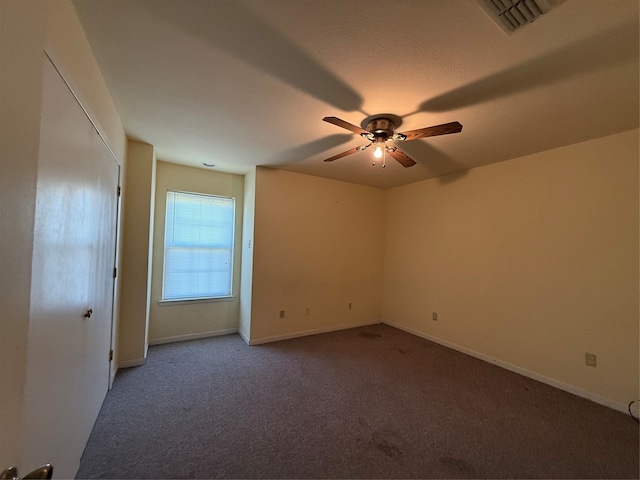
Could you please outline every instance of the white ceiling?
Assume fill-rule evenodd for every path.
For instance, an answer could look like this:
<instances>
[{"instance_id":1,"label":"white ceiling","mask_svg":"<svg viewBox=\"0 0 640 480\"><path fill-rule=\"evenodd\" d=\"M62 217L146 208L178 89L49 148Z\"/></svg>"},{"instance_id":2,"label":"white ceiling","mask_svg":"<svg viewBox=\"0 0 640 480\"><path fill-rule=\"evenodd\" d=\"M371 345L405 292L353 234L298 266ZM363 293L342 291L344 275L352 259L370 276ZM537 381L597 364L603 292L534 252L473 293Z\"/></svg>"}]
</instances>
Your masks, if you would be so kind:
<instances>
[{"instance_id":1,"label":"white ceiling","mask_svg":"<svg viewBox=\"0 0 640 480\"><path fill-rule=\"evenodd\" d=\"M383 188L388 188L471 168L635 128L639 125L639 9L637 0L555 0L555 7L536 21L511 34L504 33L474 0L73 0L79 16L129 137L153 144L160 160L201 167L203 162L215 164L217 170L241 174L253 165L269 166ZM336 116L358 126L367 115L390 112L403 118L399 132L458 120L464 127L461 133L407 142L400 145L418 164L406 169L390 158L385 169L371 166L369 149L327 164L323 159L366 142L357 135L321 120L326 116Z\"/></svg>"}]
</instances>

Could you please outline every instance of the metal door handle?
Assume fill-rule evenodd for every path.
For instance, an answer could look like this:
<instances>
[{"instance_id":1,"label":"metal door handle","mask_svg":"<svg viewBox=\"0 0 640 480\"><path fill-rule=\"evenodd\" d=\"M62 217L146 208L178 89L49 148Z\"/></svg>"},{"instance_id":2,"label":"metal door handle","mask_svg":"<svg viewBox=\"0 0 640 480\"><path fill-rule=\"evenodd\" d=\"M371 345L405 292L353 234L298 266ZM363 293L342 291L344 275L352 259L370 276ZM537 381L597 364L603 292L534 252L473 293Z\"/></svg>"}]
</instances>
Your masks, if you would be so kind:
<instances>
[{"instance_id":1,"label":"metal door handle","mask_svg":"<svg viewBox=\"0 0 640 480\"><path fill-rule=\"evenodd\" d=\"M29 473L22 478L26 480L28 479L37 480L47 480L52 478L53 470L53 466L50 464L46 464ZM17 469L16 467L11 467L0 473L0 480L20 480Z\"/></svg>"},{"instance_id":2,"label":"metal door handle","mask_svg":"<svg viewBox=\"0 0 640 480\"><path fill-rule=\"evenodd\" d=\"M86 313L82 316L85 318L90 318L93 312L93 310L91 309L87 310Z\"/></svg>"},{"instance_id":3,"label":"metal door handle","mask_svg":"<svg viewBox=\"0 0 640 480\"><path fill-rule=\"evenodd\" d=\"M9 467L0 473L0 479L3 480L14 480L18 478L17 469L16 467Z\"/></svg>"},{"instance_id":4,"label":"metal door handle","mask_svg":"<svg viewBox=\"0 0 640 480\"><path fill-rule=\"evenodd\" d=\"M53 470L53 466L50 464L46 464L29 473L22 478L26 480L31 479L37 480L36 479L48 480L52 478Z\"/></svg>"}]
</instances>

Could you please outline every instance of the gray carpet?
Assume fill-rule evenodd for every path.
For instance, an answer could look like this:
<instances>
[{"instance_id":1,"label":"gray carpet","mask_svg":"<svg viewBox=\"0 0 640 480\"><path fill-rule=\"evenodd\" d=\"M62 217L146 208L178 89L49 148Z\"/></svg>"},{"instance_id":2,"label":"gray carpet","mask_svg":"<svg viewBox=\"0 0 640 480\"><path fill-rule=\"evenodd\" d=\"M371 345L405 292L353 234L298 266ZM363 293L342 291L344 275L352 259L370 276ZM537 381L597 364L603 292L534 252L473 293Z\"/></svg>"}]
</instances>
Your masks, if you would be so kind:
<instances>
[{"instance_id":1,"label":"gray carpet","mask_svg":"<svg viewBox=\"0 0 640 480\"><path fill-rule=\"evenodd\" d=\"M150 347L146 366L121 370L105 401L82 458L77 478L639 478L639 427L631 417L385 325L366 327L250 347L235 335Z\"/></svg>"}]
</instances>

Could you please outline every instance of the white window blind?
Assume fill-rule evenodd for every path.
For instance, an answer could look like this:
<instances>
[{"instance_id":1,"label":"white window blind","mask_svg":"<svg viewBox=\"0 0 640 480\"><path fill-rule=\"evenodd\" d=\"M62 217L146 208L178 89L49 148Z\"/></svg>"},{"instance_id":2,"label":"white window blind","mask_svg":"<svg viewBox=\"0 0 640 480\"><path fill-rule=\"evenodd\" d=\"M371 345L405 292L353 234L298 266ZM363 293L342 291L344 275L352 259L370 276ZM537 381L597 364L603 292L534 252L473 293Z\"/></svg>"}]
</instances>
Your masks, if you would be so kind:
<instances>
[{"instance_id":1,"label":"white window blind","mask_svg":"<svg viewBox=\"0 0 640 480\"><path fill-rule=\"evenodd\" d=\"M199 194L169 191L167 195L164 252L164 266L162 300L184 300L223 297L232 295L233 250L234 236L235 199L231 198Z\"/></svg>"}]
</instances>

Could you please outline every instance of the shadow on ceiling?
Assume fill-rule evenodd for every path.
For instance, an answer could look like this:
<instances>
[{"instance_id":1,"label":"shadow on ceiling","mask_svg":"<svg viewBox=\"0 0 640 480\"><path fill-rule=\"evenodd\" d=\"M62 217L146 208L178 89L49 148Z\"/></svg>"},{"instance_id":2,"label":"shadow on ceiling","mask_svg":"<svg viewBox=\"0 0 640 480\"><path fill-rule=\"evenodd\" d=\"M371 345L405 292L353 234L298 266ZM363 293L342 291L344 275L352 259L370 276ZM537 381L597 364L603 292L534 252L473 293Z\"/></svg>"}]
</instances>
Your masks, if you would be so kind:
<instances>
[{"instance_id":1,"label":"shadow on ceiling","mask_svg":"<svg viewBox=\"0 0 640 480\"><path fill-rule=\"evenodd\" d=\"M417 110L403 116L405 118L420 112L443 112L480 104L486 102L590 73L615 67L622 64L639 61L638 40L639 33L638 22L634 20L593 37L560 49L550 54L539 57L532 60L479 80L423 102Z\"/></svg>"},{"instance_id":2,"label":"shadow on ceiling","mask_svg":"<svg viewBox=\"0 0 640 480\"><path fill-rule=\"evenodd\" d=\"M310 57L301 49L250 11L238 1L212 2L208 0L189 0L187 7L184 3L170 0L153 0L135 3L146 11L146 13L160 18L166 22L177 26L262 71L316 98L344 111L357 111L367 115L362 109L363 99L359 94L335 75Z\"/></svg>"},{"instance_id":3,"label":"shadow on ceiling","mask_svg":"<svg viewBox=\"0 0 640 480\"><path fill-rule=\"evenodd\" d=\"M275 157L265 162L265 165L274 166L283 166L307 159L314 156L343 144L353 139L355 135L347 134L335 134L306 143L280 153Z\"/></svg>"},{"instance_id":4,"label":"shadow on ceiling","mask_svg":"<svg viewBox=\"0 0 640 480\"><path fill-rule=\"evenodd\" d=\"M466 167L459 163L449 156L436 149L436 148L422 140L415 140L397 145L418 163L414 166L407 169L408 170L416 168L429 172L429 178L438 177L439 183L444 184L451 183L467 175L468 171Z\"/></svg>"}]
</instances>

